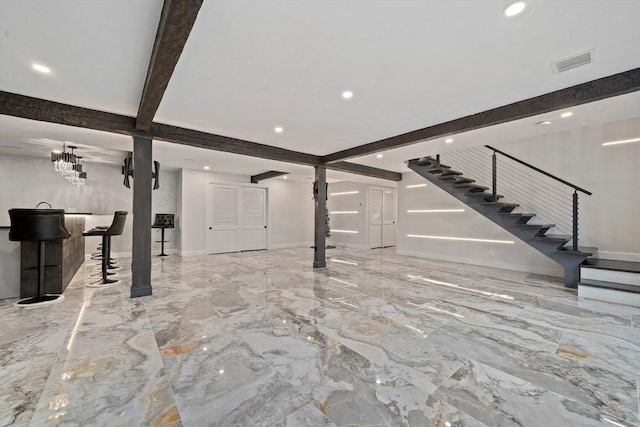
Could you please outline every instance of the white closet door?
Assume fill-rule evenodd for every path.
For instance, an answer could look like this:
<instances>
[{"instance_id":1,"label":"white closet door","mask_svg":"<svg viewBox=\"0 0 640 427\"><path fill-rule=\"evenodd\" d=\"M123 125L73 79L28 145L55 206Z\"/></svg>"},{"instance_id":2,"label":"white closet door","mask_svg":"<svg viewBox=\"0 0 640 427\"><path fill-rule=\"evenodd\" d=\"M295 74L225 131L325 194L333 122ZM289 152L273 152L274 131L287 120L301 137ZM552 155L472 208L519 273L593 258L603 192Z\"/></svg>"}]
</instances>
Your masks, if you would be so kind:
<instances>
[{"instance_id":1,"label":"white closet door","mask_svg":"<svg viewBox=\"0 0 640 427\"><path fill-rule=\"evenodd\" d=\"M209 184L209 190L210 191L207 224L206 248L208 253L214 253L233 252L239 250L239 217L240 213L239 208L238 187L215 184Z\"/></svg>"},{"instance_id":2,"label":"white closet door","mask_svg":"<svg viewBox=\"0 0 640 427\"><path fill-rule=\"evenodd\" d=\"M240 235L240 250L253 250L266 249L267 245L267 231L266 198L266 188L252 188L242 187L242 205Z\"/></svg>"},{"instance_id":3,"label":"white closet door","mask_svg":"<svg viewBox=\"0 0 640 427\"><path fill-rule=\"evenodd\" d=\"M395 190L385 190L383 197L383 204L382 247L388 247L395 246L396 242L396 228L395 224L396 220L396 194Z\"/></svg>"},{"instance_id":4,"label":"white closet door","mask_svg":"<svg viewBox=\"0 0 640 427\"><path fill-rule=\"evenodd\" d=\"M382 223L383 225L383 191L379 189L370 188L370 204L369 217L370 221L369 228L369 242L371 248L378 248L383 246Z\"/></svg>"}]
</instances>

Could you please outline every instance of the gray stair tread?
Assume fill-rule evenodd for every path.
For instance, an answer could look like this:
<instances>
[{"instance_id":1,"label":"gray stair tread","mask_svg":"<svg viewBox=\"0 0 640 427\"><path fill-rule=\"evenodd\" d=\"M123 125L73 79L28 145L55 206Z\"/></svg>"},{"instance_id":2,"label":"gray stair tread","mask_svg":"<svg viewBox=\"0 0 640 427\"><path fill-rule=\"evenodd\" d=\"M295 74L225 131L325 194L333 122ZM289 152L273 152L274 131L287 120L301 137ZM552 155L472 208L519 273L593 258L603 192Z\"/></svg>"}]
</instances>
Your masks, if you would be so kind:
<instances>
[{"instance_id":1,"label":"gray stair tread","mask_svg":"<svg viewBox=\"0 0 640 427\"><path fill-rule=\"evenodd\" d=\"M489 188L487 187L472 183L460 183L456 184L453 184L452 187L459 188L469 187L472 188L488 190Z\"/></svg>"},{"instance_id":2,"label":"gray stair tread","mask_svg":"<svg viewBox=\"0 0 640 427\"><path fill-rule=\"evenodd\" d=\"M438 166L434 166L426 168L425 171L428 172L436 173L450 168L449 166L443 165L436 165Z\"/></svg>"},{"instance_id":3,"label":"gray stair tread","mask_svg":"<svg viewBox=\"0 0 640 427\"><path fill-rule=\"evenodd\" d=\"M438 177L441 180L453 180L457 179L460 175L454 174L447 174L445 173L449 170L445 170L445 171L441 173Z\"/></svg>"},{"instance_id":4,"label":"gray stair tread","mask_svg":"<svg viewBox=\"0 0 640 427\"><path fill-rule=\"evenodd\" d=\"M567 255L586 256L590 256L598 250L594 247L578 247L578 251L574 251L571 246L565 246L556 250L557 253L561 253Z\"/></svg>"},{"instance_id":5,"label":"gray stair tread","mask_svg":"<svg viewBox=\"0 0 640 427\"><path fill-rule=\"evenodd\" d=\"M476 192L472 192L468 193L464 193L469 197L478 197L482 196L486 197L490 197L494 196L490 193ZM505 198L503 197L505 196L497 194L499 195L496 195L496 198Z\"/></svg>"},{"instance_id":6,"label":"gray stair tread","mask_svg":"<svg viewBox=\"0 0 640 427\"><path fill-rule=\"evenodd\" d=\"M596 252L597 252L598 248L596 247L582 246L578 246L578 251L576 252L583 253L588 253L592 254ZM573 247L570 243L565 246L558 248L558 251L565 252L575 252L577 251L573 251Z\"/></svg>"},{"instance_id":7,"label":"gray stair tread","mask_svg":"<svg viewBox=\"0 0 640 427\"><path fill-rule=\"evenodd\" d=\"M450 169L448 169L442 173L441 178L443 177L450 176L454 176L452 177L463 175L463 173L461 172Z\"/></svg>"},{"instance_id":8,"label":"gray stair tread","mask_svg":"<svg viewBox=\"0 0 640 427\"><path fill-rule=\"evenodd\" d=\"M456 176L454 184L470 183L474 183L475 181L476 180L464 177L461 178Z\"/></svg>"},{"instance_id":9,"label":"gray stair tread","mask_svg":"<svg viewBox=\"0 0 640 427\"><path fill-rule=\"evenodd\" d=\"M534 213L523 213L503 212L499 212L498 215L508 216L512 216L529 217L533 217L537 215Z\"/></svg>"},{"instance_id":10,"label":"gray stair tread","mask_svg":"<svg viewBox=\"0 0 640 427\"><path fill-rule=\"evenodd\" d=\"M555 224L517 224L518 227L525 228L548 228L555 227Z\"/></svg>"},{"instance_id":11,"label":"gray stair tread","mask_svg":"<svg viewBox=\"0 0 640 427\"><path fill-rule=\"evenodd\" d=\"M553 234L550 234L542 236L537 236L533 239L543 241L568 241L572 239L572 235Z\"/></svg>"},{"instance_id":12,"label":"gray stair tread","mask_svg":"<svg viewBox=\"0 0 640 427\"><path fill-rule=\"evenodd\" d=\"M633 293L640 293L640 286L634 285L616 283L589 279L582 279L579 284L579 286L584 286L601 288L614 290Z\"/></svg>"},{"instance_id":13,"label":"gray stair tread","mask_svg":"<svg viewBox=\"0 0 640 427\"><path fill-rule=\"evenodd\" d=\"M515 203L501 202L485 202L481 204L484 206L492 206L511 207L519 207L520 205Z\"/></svg>"},{"instance_id":14,"label":"gray stair tread","mask_svg":"<svg viewBox=\"0 0 640 427\"><path fill-rule=\"evenodd\" d=\"M640 273L640 262L624 261L614 260L610 260L594 258L590 258L583 263L581 267L590 268L612 270L626 272L636 273Z\"/></svg>"}]
</instances>

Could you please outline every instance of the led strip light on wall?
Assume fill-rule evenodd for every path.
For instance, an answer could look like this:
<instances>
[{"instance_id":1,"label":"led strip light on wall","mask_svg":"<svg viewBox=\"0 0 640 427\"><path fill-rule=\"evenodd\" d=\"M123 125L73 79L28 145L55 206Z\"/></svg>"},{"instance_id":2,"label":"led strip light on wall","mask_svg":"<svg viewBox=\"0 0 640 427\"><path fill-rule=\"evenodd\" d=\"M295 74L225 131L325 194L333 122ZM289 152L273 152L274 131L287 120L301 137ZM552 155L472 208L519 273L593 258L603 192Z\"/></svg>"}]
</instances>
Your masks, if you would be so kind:
<instances>
[{"instance_id":1,"label":"led strip light on wall","mask_svg":"<svg viewBox=\"0 0 640 427\"><path fill-rule=\"evenodd\" d=\"M441 236L419 235L407 234L407 237L417 238L432 239L444 240L461 241L481 242L490 243L511 244L515 241L503 240L481 239L473 238L451 237L447 236Z\"/></svg>"},{"instance_id":2,"label":"led strip light on wall","mask_svg":"<svg viewBox=\"0 0 640 427\"><path fill-rule=\"evenodd\" d=\"M426 182L425 184L421 184L407 185L406 187L407 189L416 188L427 187L427 186Z\"/></svg>"},{"instance_id":3,"label":"led strip light on wall","mask_svg":"<svg viewBox=\"0 0 640 427\"><path fill-rule=\"evenodd\" d=\"M353 234L357 234L360 232L353 230L336 230L332 229L331 232L334 233L342 233Z\"/></svg>"},{"instance_id":4,"label":"led strip light on wall","mask_svg":"<svg viewBox=\"0 0 640 427\"><path fill-rule=\"evenodd\" d=\"M348 191L346 192L330 193L330 196L346 195L351 194L357 194L360 192L358 191Z\"/></svg>"},{"instance_id":5,"label":"led strip light on wall","mask_svg":"<svg viewBox=\"0 0 640 427\"><path fill-rule=\"evenodd\" d=\"M607 142L602 144L604 146L616 145L621 144L637 142L640 142L640 138L635 138L631 139L623 140Z\"/></svg>"},{"instance_id":6,"label":"led strip light on wall","mask_svg":"<svg viewBox=\"0 0 640 427\"><path fill-rule=\"evenodd\" d=\"M430 210L407 210L407 213L448 213L461 212L465 212L465 210L463 209L434 209Z\"/></svg>"}]
</instances>

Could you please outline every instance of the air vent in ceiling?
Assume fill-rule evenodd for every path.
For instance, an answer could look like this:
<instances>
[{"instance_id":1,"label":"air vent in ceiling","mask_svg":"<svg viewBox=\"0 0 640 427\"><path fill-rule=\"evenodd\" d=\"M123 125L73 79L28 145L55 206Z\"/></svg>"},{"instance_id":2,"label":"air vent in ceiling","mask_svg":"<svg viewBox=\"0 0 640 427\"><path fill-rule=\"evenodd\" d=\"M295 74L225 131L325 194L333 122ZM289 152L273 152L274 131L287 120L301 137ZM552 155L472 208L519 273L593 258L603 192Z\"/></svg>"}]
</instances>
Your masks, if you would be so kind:
<instances>
[{"instance_id":1,"label":"air vent in ceiling","mask_svg":"<svg viewBox=\"0 0 640 427\"><path fill-rule=\"evenodd\" d=\"M552 70L554 74L557 74L589 64L595 61L595 50L593 49L588 51L551 63Z\"/></svg>"}]
</instances>

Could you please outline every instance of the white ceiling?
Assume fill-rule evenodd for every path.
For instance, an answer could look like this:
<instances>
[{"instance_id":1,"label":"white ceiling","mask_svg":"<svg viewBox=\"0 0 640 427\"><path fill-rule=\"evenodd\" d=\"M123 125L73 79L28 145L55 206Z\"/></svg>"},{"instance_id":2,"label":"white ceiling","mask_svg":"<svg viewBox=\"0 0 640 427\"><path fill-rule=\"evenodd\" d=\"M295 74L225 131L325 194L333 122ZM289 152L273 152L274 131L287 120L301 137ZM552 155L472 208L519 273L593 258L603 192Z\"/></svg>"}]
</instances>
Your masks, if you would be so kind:
<instances>
[{"instance_id":1,"label":"white ceiling","mask_svg":"<svg viewBox=\"0 0 640 427\"><path fill-rule=\"evenodd\" d=\"M524 14L507 20L501 13L510 2L501 0L355 1L205 1L160 106L156 121L319 155L345 149L634 68L640 67L640 0L529 0ZM162 6L160 0L112 1L0 1L0 90L111 112L135 116ZM402 161L426 154L525 137L640 116L640 96L632 94L574 108L574 117L560 121L552 113L553 125L543 128L531 125L541 118L526 119L456 136L449 146L438 140L386 152L382 160L368 155L352 161L397 171L407 171ZM0 152L47 155L61 141L73 141L85 151L89 160L121 162L124 151L132 151L130 137L0 116ZM206 163L216 172L254 174L270 170L288 171L305 179L312 176L312 168L158 142L154 146L156 159L165 167L201 169ZM595 63L556 76L551 71L550 62L595 48ZM44 76L31 70L34 61L49 66L53 73ZM355 175L331 173L331 179L363 180ZM339 96L347 88L355 93L348 102ZM275 125L285 127L282 135L272 132Z\"/></svg>"}]
</instances>

